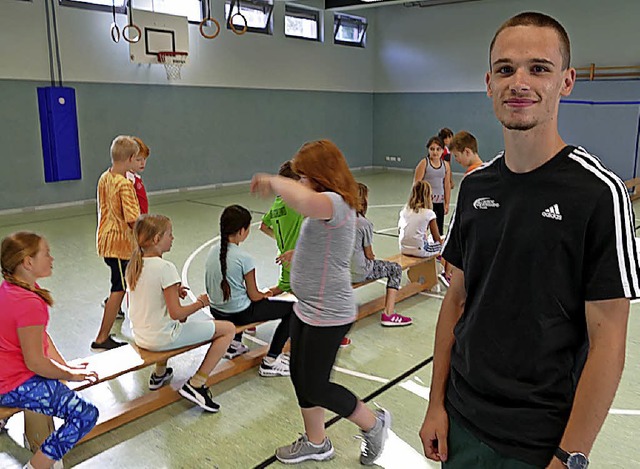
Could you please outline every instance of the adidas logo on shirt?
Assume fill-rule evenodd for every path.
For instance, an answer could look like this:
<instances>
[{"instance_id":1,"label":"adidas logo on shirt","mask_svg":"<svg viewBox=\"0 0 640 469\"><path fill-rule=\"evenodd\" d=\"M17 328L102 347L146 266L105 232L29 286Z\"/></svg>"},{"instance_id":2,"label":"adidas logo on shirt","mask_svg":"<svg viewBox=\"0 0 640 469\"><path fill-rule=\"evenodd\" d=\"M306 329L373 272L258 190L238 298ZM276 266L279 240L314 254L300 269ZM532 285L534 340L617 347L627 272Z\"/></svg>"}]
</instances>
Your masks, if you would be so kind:
<instances>
[{"instance_id":1,"label":"adidas logo on shirt","mask_svg":"<svg viewBox=\"0 0 640 469\"><path fill-rule=\"evenodd\" d=\"M549 218L560 221L562 220L562 216L560 213L559 209L558 204L555 204L546 209L541 213L543 217Z\"/></svg>"}]
</instances>

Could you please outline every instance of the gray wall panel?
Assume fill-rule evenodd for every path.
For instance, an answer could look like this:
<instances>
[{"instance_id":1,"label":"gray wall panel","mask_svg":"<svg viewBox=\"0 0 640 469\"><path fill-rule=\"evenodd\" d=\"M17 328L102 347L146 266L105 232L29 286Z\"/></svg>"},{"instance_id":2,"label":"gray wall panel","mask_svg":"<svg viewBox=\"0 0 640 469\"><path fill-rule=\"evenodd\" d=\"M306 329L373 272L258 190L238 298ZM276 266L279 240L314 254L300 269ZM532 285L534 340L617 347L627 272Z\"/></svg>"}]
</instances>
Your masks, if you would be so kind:
<instances>
[{"instance_id":1,"label":"gray wall panel","mask_svg":"<svg viewBox=\"0 0 640 469\"><path fill-rule=\"evenodd\" d=\"M291 157L304 141L319 138L332 138L346 154L350 166L369 166L372 162L372 135L373 99L371 93L353 93L186 87L98 84L79 83L68 85L76 88L83 180L51 184L44 184L36 89L40 82L0 80L0 129L0 143L5 150L0 185L2 189L1 209L32 206L94 198L96 180L109 163L109 145L114 136L121 134L139 135L151 147L151 156L144 178L148 190L170 189L249 179L255 171L276 171L282 161Z\"/></svg>"}]
</instances>

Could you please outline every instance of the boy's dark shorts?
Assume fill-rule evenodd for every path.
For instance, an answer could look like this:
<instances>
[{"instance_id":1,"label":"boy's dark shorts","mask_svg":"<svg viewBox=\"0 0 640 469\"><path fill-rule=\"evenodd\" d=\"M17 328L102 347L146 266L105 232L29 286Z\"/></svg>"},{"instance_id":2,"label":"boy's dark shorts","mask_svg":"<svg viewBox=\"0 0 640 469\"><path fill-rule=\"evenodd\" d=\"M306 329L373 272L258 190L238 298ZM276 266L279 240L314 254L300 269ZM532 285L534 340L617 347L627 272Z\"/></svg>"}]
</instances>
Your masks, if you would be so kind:
<instances>
[{"instance_id":1,"label":"boy's dark shorts","mask_svg":"<svg viewBox=\"0 0 640 469\"><path fill-rule=\"evenodd\" d=\"M126 291L125 273L127 265L129 261L121 259L115 258L103 258L105 263L109 266L111 273L111 292L119 292Z\"/></svg>"}]
</instances>

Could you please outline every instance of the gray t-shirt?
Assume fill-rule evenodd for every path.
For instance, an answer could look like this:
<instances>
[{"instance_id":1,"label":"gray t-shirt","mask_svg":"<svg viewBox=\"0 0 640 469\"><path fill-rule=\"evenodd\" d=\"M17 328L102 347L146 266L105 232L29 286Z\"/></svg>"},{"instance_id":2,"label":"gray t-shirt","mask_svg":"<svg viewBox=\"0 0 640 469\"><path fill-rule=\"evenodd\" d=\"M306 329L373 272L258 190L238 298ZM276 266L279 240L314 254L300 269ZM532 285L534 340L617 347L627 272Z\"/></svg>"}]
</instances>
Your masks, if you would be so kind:
<instances>
[{"instance_id":1,"label":"gray t-shirt","mask_svg":"<svg viewBox=\"0 0 640 469\"><path fill-rule=\"evenodd\" d=\"M302 225L293 258L291 272L291 288L298 300L294 307L294 311L303 322L315 326L337 326L351 323L356 320L357 312L351 281L350 267L354 244L356 212L338 194L331 192L323 192L331 200L333 207L332 219L326 220L306 218Z\"/></svg>"},{"instance_id":2,"label":"gray t-shirt","mask_svg":"<svg viewBox=\"0 0 640 469\"><path fill-rule=\"evenodd\" d=\"M373 261L366 258L364 251L365 247L371 246L373 237L373 224L365 217L358 215L356 219L356 226L354 250L351 262L351 279L354 283L364 281L371 272L373 268Z\"/></svg>"}]
</instances>

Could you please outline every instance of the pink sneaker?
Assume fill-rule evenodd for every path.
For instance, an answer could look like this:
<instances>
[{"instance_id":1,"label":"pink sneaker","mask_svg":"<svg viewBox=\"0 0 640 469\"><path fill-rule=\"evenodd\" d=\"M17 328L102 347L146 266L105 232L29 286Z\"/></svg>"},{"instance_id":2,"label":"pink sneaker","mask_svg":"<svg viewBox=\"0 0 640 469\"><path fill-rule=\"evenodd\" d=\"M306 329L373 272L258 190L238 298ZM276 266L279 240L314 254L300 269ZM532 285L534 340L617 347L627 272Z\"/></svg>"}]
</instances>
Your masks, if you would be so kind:
<instances>
[{"instance_id":1,"label":"pink sneaker","mask_svg":"<svg viewBox=\"0 0 640 469\"><path fill-rule=\"evenodd\" d=\"M408 317L398 314L394 312L392 315L387 315L382 312L381 321L381 325L388 327L407 326L412 324L412 319Z\"/></svg>"},{"instance_id":2,"label":"pink sneaker","mask_svg":"<svg viewBox=\"0 0 640 469\"><path fill-rule=\"evenodd\" d=\"M344 348L348 347L352 343L351 339L345 336L342 340L340 346L340 348Z\"/></svg>"},{"instance_id":3,"label":"pink sneaker","mask_svg":"<svg viewBox=\"0 0 640 469\"><path fill-rule=\"evenodd\" d=\"M257 332L257 331L256 327L250 327L245 330L245 334L246 333L250 335L255 336Z\"/></svg>"}]
</instances>

